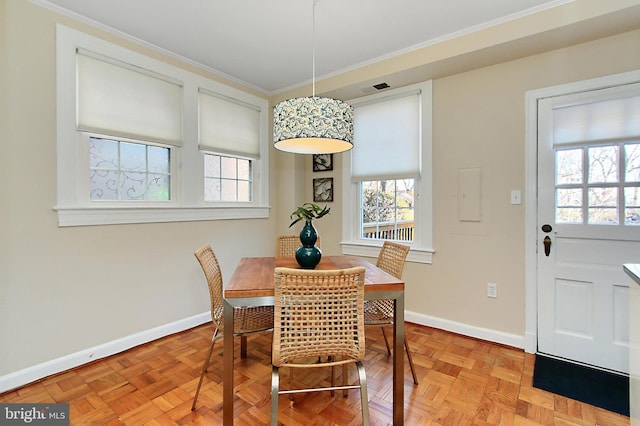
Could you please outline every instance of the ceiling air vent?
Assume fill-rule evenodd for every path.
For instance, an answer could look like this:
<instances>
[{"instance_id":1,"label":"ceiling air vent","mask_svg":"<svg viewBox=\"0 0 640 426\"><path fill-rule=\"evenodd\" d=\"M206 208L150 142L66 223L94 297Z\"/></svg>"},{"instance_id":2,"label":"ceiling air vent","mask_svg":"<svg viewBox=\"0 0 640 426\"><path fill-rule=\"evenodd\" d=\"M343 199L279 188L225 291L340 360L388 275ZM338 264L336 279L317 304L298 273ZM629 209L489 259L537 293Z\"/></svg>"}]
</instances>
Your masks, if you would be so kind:
<instances>
[{"instance_id":1,"label":"ceiling air vent","mask_svg":"<svg viewBox=\"0 0 640 426\"><path fill-rule=\"evenodd\" d=\"M372 86L376 89L379 90L385 89L391 87L386 83L379 83Z\"/></svg>"}]
</instances>

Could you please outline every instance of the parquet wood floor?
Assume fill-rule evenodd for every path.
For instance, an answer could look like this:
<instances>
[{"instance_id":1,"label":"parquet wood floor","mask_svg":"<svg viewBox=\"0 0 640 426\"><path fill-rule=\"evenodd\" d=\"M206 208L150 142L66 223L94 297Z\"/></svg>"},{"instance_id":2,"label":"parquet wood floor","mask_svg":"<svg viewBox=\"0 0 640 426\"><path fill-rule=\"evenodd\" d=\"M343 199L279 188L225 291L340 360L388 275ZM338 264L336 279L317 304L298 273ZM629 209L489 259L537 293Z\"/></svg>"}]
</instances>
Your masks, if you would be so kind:
<instances>
[{"instance_id":1,"label":"parquet wood floor","mask_svg":"<svg viewBox=\"0 0 640 426\"><path fill-rule=\"evenodd\" d=\"M405 387L405 425L485 426L490 425L591 425L616 426L629 425L629 418L532 387L534 356L517 349L486 342L423 326L406 324L420 385L415 386L406 362ZM25 402L32 403L65 402L70 404L70 421L72 425L217 425L222 423L222 341L218 340L195 412L190 410L203 358L206 354L212 331L209 324L155 341L0 395L0 402ZM236 343L236 396L235 405L236 425L266 425L270 417L270 334L250 336L248 359L239 360L239 338ZM346 398L337 392L333 397L328 392L296 394L294 403L290 404L287 396L281 396L278 420L287 425L357 425L361 423L359 392L351 390ZM368 331L366 367L372 425L387 425L392 423L392 366L379 330L371 327ZM328 374L314 372L307 376L297 372L293 380L310 384L328 381ZM349 374L351 380L357 380L354 368ZM287 372L280 383L288 384Z\"/></svg>"}]
</instances>

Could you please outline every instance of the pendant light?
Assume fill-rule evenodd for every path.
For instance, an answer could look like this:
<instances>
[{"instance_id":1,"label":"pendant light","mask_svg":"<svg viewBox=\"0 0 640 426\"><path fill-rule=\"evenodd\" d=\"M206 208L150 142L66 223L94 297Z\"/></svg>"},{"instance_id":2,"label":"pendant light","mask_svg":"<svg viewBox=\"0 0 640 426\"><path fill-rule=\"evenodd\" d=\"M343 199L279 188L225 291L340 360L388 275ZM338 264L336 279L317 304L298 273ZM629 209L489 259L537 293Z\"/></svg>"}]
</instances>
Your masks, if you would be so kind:
<instances>
[{"instance_id":1,"label":"pendant light","mask_svg":"<svg viewBox=\"0 0 640 426\"><path fill-rule=\"evenodd\" d=\"M316 0L313 0L313 55L312 96L287 99L277 104L274 108L274 147L280 150L292 153L307 154L316 154L337 153L349 150L353 147L353 107L345 102L337 99L315 96L315 6Z\"/></svg>"}]
</instances>

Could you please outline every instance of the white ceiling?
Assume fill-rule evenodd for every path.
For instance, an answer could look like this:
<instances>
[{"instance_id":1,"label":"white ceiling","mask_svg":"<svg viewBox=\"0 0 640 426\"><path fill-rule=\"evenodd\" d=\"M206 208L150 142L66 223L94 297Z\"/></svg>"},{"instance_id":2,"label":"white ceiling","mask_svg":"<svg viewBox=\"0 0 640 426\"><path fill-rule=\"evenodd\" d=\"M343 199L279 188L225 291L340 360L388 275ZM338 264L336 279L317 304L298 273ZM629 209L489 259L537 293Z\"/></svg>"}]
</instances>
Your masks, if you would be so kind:
<instances>
[{"instance_id":1,"label":"white ceiling","mask_svg":"<svg viewBox=\"0 0 640 426\"><path fill-rule=\"evenodd\" d=\"M37 3L99 26L108 27L129 38L133 38L197 63L267 94L279 93L312 81L315 44L315 74L316 80L418 48L442 40L572 1L564 0L316 0L315 9L312 0L32 0ZM315 17L315 43L314 38L314 13Z\"/></svg>"}]
</instances>

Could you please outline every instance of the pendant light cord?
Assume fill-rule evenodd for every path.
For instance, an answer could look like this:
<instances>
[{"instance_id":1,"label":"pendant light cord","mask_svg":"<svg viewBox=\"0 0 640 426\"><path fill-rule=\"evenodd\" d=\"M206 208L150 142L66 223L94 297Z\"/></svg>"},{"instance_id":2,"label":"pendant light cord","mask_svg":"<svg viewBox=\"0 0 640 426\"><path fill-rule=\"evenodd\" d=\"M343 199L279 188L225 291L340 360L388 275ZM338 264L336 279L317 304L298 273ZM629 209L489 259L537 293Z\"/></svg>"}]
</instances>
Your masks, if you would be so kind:
<instances>
[{"instance_id":1,"label":"pendant light cord","mask_svg":"<svg viewBox=\"0 0 640 426\"><path fill-rule=\"evenodd\" d=\"M315 42L315 8L317 0L313 0L312 21L312 97L315 97L315 47L316 49Z\"/></svg>"}]
</instances>

